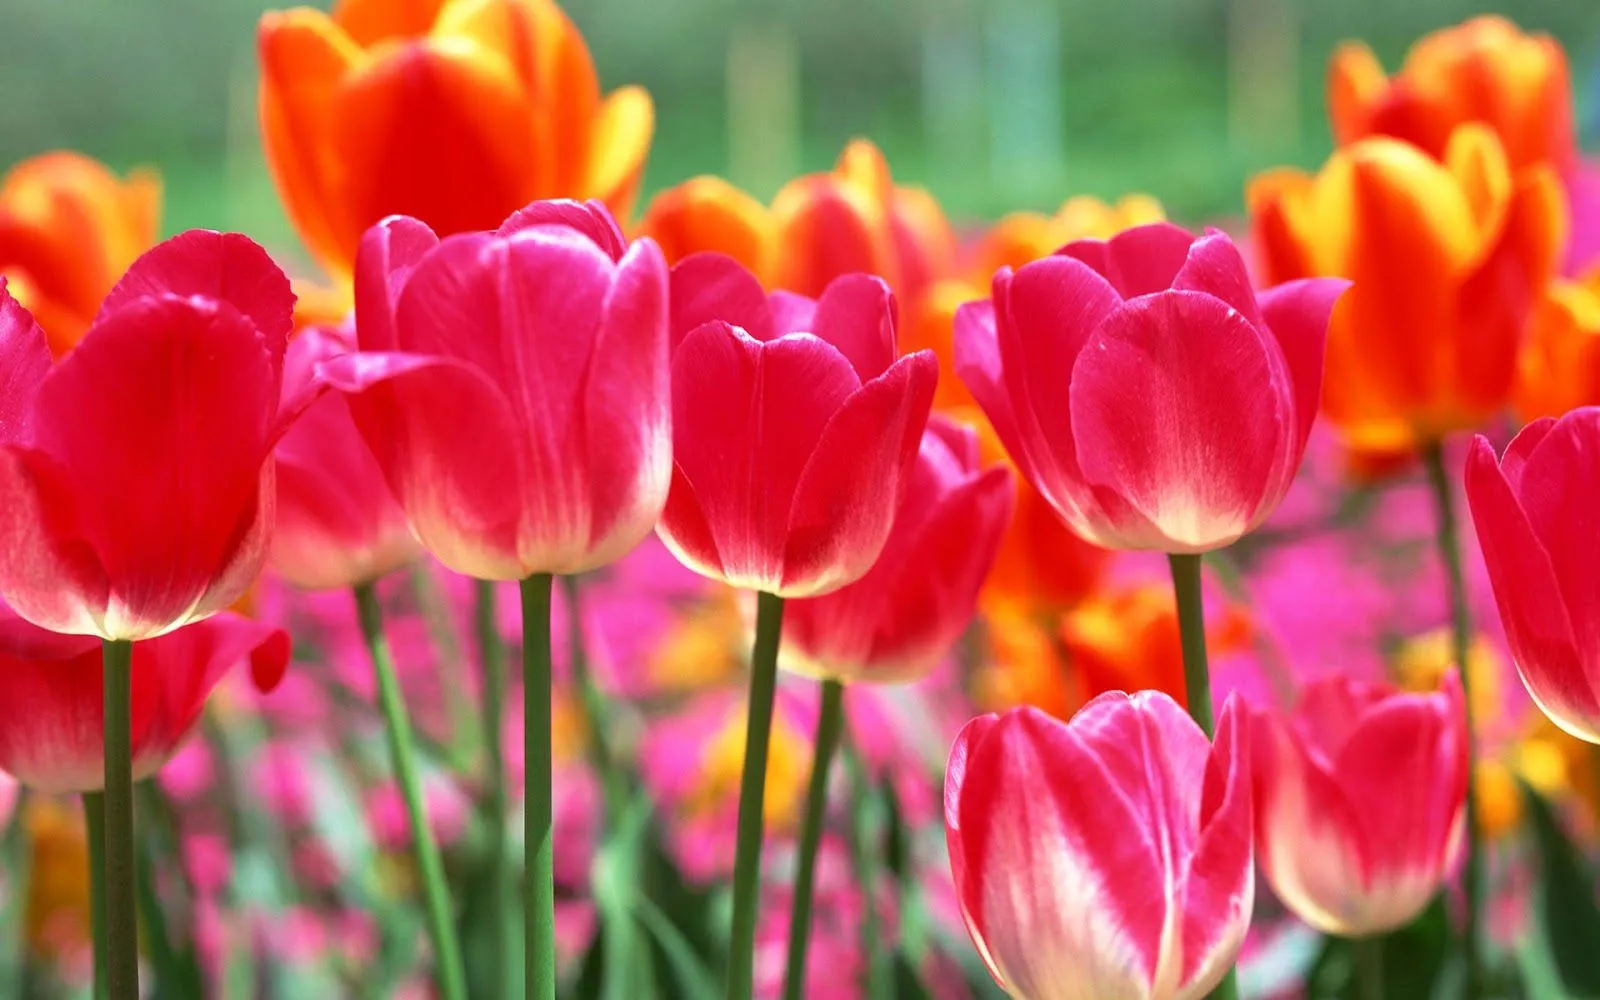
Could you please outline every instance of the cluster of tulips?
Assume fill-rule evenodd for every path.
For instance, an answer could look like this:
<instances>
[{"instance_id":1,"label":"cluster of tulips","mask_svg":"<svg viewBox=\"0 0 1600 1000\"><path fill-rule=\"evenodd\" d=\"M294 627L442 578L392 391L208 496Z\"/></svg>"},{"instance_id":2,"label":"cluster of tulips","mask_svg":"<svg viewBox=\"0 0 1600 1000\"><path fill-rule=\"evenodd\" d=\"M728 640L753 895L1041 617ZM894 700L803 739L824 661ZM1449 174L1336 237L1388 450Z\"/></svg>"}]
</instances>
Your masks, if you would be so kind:
<instances>
[{"instance_id":1,"label":"cluster of tulips","mask_svg":"<svg viewBox=\"0 0 1600 1000\"><path fill-rule=\"evenodd\" d=\"M1600 187L1577 153L1565 56L1556 42L1487 17L1429 36L1392 78L1359 44L1334 54L1327 101L1338 148L1319 171L1269 170L1249 184L1249 238L1170 224L1154 199L1069 200L1055 216L1019 213L964 241L926 191L897 184L875 146L852 142L832 170L795 179L767 206L712 176L663 189L631 223L654 122L649 95L631 86L603 96L582 38L549 0L343 0L335 10L268 13L260 28L262 134L283 203L327 282L295 282L248 236L194 229L157 244L158 185L61 152L20 164L0 188L0 768L35 795L82 795L90 845L95 990L112 1000L140 997L139 926L170 922L139 903L146 809L135 827L134 783L166 771L227 670L244 660L263 693L301 669L288 622L260 606L263 589L348 595L339 609L364 646L424 911L433 996L559 996L964 996L966 987L864 934L869 960L845 973L817 966L816 904L832 882L834 757L845 757L860 925L878 928L875 843L856 823L869 734L855 707L879 685L924 684L962 661L963 706L1001 707L939 737L951 907L997 986L1016 1000L1233 998L1262 878L1292 922L1357 943L1360 989L1382 994L1382 940L1441 908L1459 959L1451 996L1506 996L1506 959L1490 924L1497 808L1478 643L1455 487L1462 481L1511 656L1531 698L1560 731L1600 743L1600 373L1600 282L1588 276ZM715 842L706 870L732 887L698 980L693 941L616 851L575 875L555 780L570 689L608 835L672 811L670 763L629 732L628 686L585 669L582 641L552 627L556 577L569 607L659 548L736 599L721 625L749 649L726 790L737 811L683 836ZM1303 528L1328 481L1378 496L1419 466L1449 634L1424 682L1348 668L1296 672L1287 691L1212 680L1209 658L1269 644L1263 627L1228 636L1259 553ZM450 758L429 748L396 656L388 582L424 560L455 582L477 631L475 695L483 744L471 778L485 816L488 921L464 942L426 780ZM604 958L558 960L558 887L623 911L603 924ZM1165 553L1171 589L1110 598L1112 552ZM800 691L815 727L796 781L784 781L786 700ZM772 933L770 829L785 833L784 922ZM516 584L520 685L507 675L502 596ZM211 995L207 986L156 961L160 996ZM519 685L521 747L504 739ZM1476 430L1463 470L1448 438ZM638 977L664 954L680 978ZM1531 421L1498 455L1511 416ZM1148 666L1117 651L1150 644Z\"/></svg>"}]
</instances>

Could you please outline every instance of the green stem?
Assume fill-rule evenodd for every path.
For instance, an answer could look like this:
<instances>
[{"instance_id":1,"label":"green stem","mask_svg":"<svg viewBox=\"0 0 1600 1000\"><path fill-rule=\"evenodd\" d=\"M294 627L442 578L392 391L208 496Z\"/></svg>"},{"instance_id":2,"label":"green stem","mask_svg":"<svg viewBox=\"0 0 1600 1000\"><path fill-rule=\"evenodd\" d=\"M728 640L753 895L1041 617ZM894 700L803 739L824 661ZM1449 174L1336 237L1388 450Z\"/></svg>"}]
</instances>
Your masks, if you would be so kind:
<instances>
[{"instance_id":1,"label":"green stem","mask_svg":"<svg viewBox=\"0 0 1600 1000\"><path fill-rule=\"evenodd\" d=\"M104 774L103 808L106 947L105 952L107 994L110 1000L139 1000L137 920L134 886L134 840L132 787L131 714L131 663L133 643L125 640L106 640L103 646Z\"/></svg>"},{"instance_id":2,"label":"green stem","mask_svg":"<svg viewBox=\"0 0 1600 1000\"><path fill-rule=\"evenodd\" d=\"M1215 728L1208 662L1201 573L1202 567L1201 556L1192 554L1169 554L1169 561L1177 609L1183 659L1188 712L1209 739L1214 736ZM1221 982L1209 995L1214 1000L1237 1000L1238 990L1235 971L1230 969Z\"/></svg>"},{"instance_id":3,"label":"green stem","mask_svg":"<svg viewBox=\"0 0 1600 1000\"><path fill-rule=\"evenodd\" d=\"M475 589L474 623L479 656L484 674L481 725L484 740L487 788L483 809L489 834L489 891L492 895L490 910L490 981L493 996L509 998L511 991L511 895L512 879L506 826L509 807L503 740L503 718L506 683L505 652L497 621L497 582L478 580Z\"/></svg>"},{"instance_id":4,"label":"green stem","mask_svg":"<svg viewBox=\"0 0 1600 1000\"><path fill-rule=\"evenodd\" d=\"M1459 540L1455 497L1440 445L1434 444L1423 451L1423 462L1436 503L1437 521L1436 542L1440 559L1445 570L1451 619L1452 652L1462 686L1468 759L1474 766L1477 759L1474 707L1469 666L1471 627ZM1480 947L1480 922L1483 905L1484 861L1478 797L1469 771L1466 800L1467 832L1464 874L1466 911L1462 940L1466 961L1467 987L1466 996L1472 998L1484 995L1484 972Z\"/></svg>"},{"instance_id":5,"label":"green stem","mask_svg":"<svg viewBox=\"0 0 1600 1000\"><path fill-rule=\"evenodd\" d=\"M861 947L865 957L867 997L889 997L894 995L894 969L879 933L877 898L877 865L874 850L877 824L872 812L874 790L865 765L853 740L845 739L842 754L849 782L849 804L850 812L849 845L855 879L866 898L859 929Z\"/></svg>"},{"instance_id":6,"label":"green stem","mask_svg":"<svg viewBox=\"0 0 1600 1000\"><path fill-rule=\"evenodd\" d=\"M107 931L106 912L105 815L104 794L99 792L87 792L82 795L88 845L88 862L90 870L91 921L94 964L94 977L93 994L96 1000L104 1000L107 990Z\"/></svg>"},{"instance_id":7,"label":"green stem","mask_svg":"<svg viewBox=\"0 0 1600 1000\"><path fill-rule=\"evenodd\" d=\"M607 828L614 828L620 823L628 801L627 781L608 735L608 721L611 717L607 707L605 694L600 690L588 668L580 603L580 578L575 575L561 577L568 612L569 626L569 645L574 683L585 724L590 762L601 781Z\"/></svg>"},{"instance_id":8,"label":"green stem","mask_svg":"<svg viewBox=\"0 0 1600 1000\"><path fill-rule=\"evenodd\" d=\"M830 679L821 684L821 702L814 743L814 753L799 847L798 863L793 889L784 993L785 1000L803 1000L817 854L826 816L828 781L831 763L843 726L843 707L844 689L841 682Z\"/></svg>"},{"instance_id":9,"label":"green stem","mask_svg":"<svg viewBox=\"0 0 1600 1000\"><path fill-rule=\"evenodd\" d=\"M525 719L524 732L527 908L525 964L528 997L532 1000L555 1000L556 989L552 823L551 744L552 717L551 614L552 575L543 573L531 576L521 582Z\"/></svg>"},{"instance_id":10,"label":"green stem","mask_svg":"<svg viewBox=\"0 0 1600 1000\"><path fill-rule=\"evenodd\" d=\"M1383 942L1381 937L1374 936L1356 939L1352 941L1357 974L1359 1000L1382 1000L1384 993L1383 958Z\"/></svg>"},{"instance_id":11,"label":"green stem","mask_svg":"<svg viewBox=\"0 0 1600 1000\"><path fill-rule=\"evenodd\" d=\"M13 985L14 996L24 996L29 954L27 935L27 911L31 870L32 837L27 823L29 792L25 786L17 786L12 811L0 849L7 878L6 884L5 928L7 953L4 965L15 977Z\"/></svg>"},{"instance_id":12,"label":"green stem","mask_svg":"<svg viewBox=\"0 0 1600 1000\"><path fill-rule=\"evenodd\" d=\"M439 853L428 819L408 714L383 629L381 608L372 583L364 583L353 588L358 618L376 676L380 706L384 716L393 768L407 809L414 854L419 868L427 913L429 935L435 954L435 974L443 1000L466 1000L464 970L459 946L454 933L453 910Z\"/></svg>"},{"instance_id":13,"label":"green stem","mask_svg":"<svg viewBox=\"0 0 1600 1000\"><path fill-rule=\"evenodd\" d=\"M764 818L764 799L769 745L776 690L777 660L782 628L783 598L763 592L758 597L756 632L751 660L751 678L747 716L746 739L738 812L732 923L725 997L729 1000L751 1000L753 992L753 953L758 905Z\"/></svg>"},{"instance_id":14,"label":"green stem","mask_svg":"<svg viewBox=\"0 0 1600 1000\"><path fill-rule=\"evenodd\" d=\"M175 825L170 805L156 781L148 780L136 784L137 807L136 816L142 835L136 857L136 887L146 951L151 958L156 979L155 992L157 996L200 997L205 990L193 946L193 916L192 893L181 862ZM160 871L170 871L174 877L168 881L182 887L178 898L163 899L158 882ZM170 931L174 927L184 928L183 940L175 941Z\"/></svg>"}]
</instances>

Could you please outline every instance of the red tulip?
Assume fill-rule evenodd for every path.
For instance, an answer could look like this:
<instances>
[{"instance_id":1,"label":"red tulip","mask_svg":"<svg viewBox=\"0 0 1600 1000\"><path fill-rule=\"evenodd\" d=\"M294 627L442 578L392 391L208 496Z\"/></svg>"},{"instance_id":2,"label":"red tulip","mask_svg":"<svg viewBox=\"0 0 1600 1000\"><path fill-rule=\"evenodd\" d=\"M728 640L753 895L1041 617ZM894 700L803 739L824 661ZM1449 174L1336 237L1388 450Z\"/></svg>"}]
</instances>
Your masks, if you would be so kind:
<instances>
[{"instance_id":1,"label":"red tulip","mask_svg":"<svg viewBox=\"0 0 1600 1000\"><path fill-rule=\"evenodd\" d=\"M1265 880L1295 915L1323 933L1354 937L1382 933L1407 924L1425 908L1449 873L1462 839L1469 772L1463 698L1457 675L1450 673L1441 691L1421 695L1337 675L1307 686L1293 715L1252 711L1257 854Z\"/></svg>"},{"instance_id":2,"label":"red tulip","mask_svg":"<svg viewBox=\"0 0 1600 1000\"><path fill-rule=\"evenodd\" d=\"M995 979L1016 1000L1117 997L1129 1000L1198 1000L1218 984L1237 957L1251 919L1254 892L1248 740L1234 699L1224 705L1214 746L1171 697L1146 690L1132 696L1115 691L1095 698L1065 724L1031 707L975 718L962 730L951 751L945 785L945 819L952 870L961 911L977 948Z\"/></svg>"},{"instance_id":3,"label":"red tulip","mask_svg":"<svg viewBox=\"0 0 1600 1000\"><path fill-rule=\"evenodd\" d=\"M1481 436L1475 440L1466 466L1466 492L1506 636L1523 683L1536 703L1557 726L1583 740L1600 744L1600 570L1593 558L1596 504L1600 501L1600 467L1595 457L1600 447L1600 407L1582 407L1557 419L1543 418L1524 427L1497 464L1492 446Z\"/></svg>"},{"instance_id":4,"label":"red tulip","mask_svg":"<svg viewBox=\"0 0 1600 1000\"><path fill-rule=\"evenodd\" d=\"M423 547L456 572L486 579L520 579L537 572L578 573L612 562L649 534L665 500L670 474L667 271L659 249L647 239L628 245L607 210L597 203L535 202L492 233L461 234L442 240L415 218L390 217L366 232L356 265L356 333L360 352L324 363L322 373L348 397L352 414Z\"/></svg>"},{"instance_id":5,"label":"red tulip","mask_svg":"<svg viewBox=\"0 0 1600 1000\"><path fill-rule=\"evenodd\" d=\"M978 593L994 561L1013 506L1014 491L1009 472L999 465L980 471L977 432L936 416L930 418L886 546L868 573L859 580L829 594L791 602L785 609L783 648L789 667L825 678L893 683L917 679L947 654L973 617Z\"/></svg>"},{"instance_id":6,"label":"red tulip","mask_svg":"<svg viewBox=\"0 0 1600 1000\"><path fill-rule=\"evenodd\" d=\"M301 391L280 406L280 383L294 300L288 280L260 247L243 236L195 230L165 241L138 259L105 299L84 340L53 370L44 334L26 311L0 289L0 370L5 371L0 414L0 593L24 619L54 631L132 640L152 637L215 613L239 599L259 572L274 519L273 445L309 395Z\"/></svg>"},{"instance_id":7,"label":"red tulip","mask_svg":"<svg viewBox=\"0 0 1600 1000\"><path fill-rule=\"evenodd\" d=\"M1083 240L1069 244L1053 256L995 274L991 301L967 304L957 313L956 367L1022 470L1075 533L1106 548L1198 553L1224 547L1261 524L1282 499L1298 467L1316 414L1321 383L1323 347L1330 310L1347 283L1333 278L1290 282L1256 298L1238 250L1225 234L1214 231L1198 240L1174 225L1160 223L1127 230L1109 241Z\"/></svg>"},{"instance_id":8,"label":"red tulip","mask_svg":"<svg viewBox=\"0 0 1600 1000\"><path fill-rule=\"evenodd\" d=\"M937 378L937 360L926 350L896 360L894 298L881 278L857 274L837 278L817 301L782 292L766 297L755 277L729 258L706 254L689 257L672 270L673 354L673 484L657 531L685 566L734 586L790 597L810 597L837 589L864 576L885 547L898 505L910 479Z\"/></svg>"},{"instance_id":9,"label":"red tulip","mask_svg":"<svg viewBox=\"0 0 1600 1000\"><path fill-rule=\"evenodd\" d=\"M25 785L51 793L100 791L104 786L102 643L90 636L58 634L33 626L0 604L0 767ZM206 699L228 670L248 657L256 685L265 692L272 689L285 672L291 645L286 632L227 612L133 646L131 727L134 780L150 776L171 758L199 718Z\"/></svg>"},{"instance_id":10,"label":"red tulip","mask_svg":"<svg viewBox=\"0 0 1600 1000\"><path fill-rule=\"evenodd\" d=\"M304 413L277 446L277 522L268 557L269 565L293 585L310 590L345 588L374 580L414 559L421 551L369 448L356 429L345 398L334 393L320 399ZM315 365L354 350L354 336L345 329L314 327L303 331L290 343L286 358L286 382L291 385L312 379Z\"/></svg>"}]
</instances>

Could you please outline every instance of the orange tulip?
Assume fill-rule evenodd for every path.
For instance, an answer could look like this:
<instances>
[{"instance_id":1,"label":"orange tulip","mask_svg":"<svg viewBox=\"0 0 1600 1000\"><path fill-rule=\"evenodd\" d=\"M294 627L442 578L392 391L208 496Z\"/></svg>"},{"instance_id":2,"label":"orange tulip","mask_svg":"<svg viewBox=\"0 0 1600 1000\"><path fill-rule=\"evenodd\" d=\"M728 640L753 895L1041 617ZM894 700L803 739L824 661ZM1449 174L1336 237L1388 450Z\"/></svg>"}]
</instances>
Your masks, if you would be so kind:
<instances>
[{"instance_id":1,"label":"orange tulip","mask_svg":"<svg viewBox=\"0 0 1600 1000\"><path fill-rule=\"evenodd\" d=\"M99 308L102 299L135 258L153 245L158 235L161 195L160 179L151 171L138 169L121 179L100 163L74 152L56 151L21 162L0 179L0 273L12 294L30 311L46 331L52 350L58 357L80 340Z\"/></svg>"},{"instance_id":2,"label":"orange tulip","mask_svg":"<svg viewBox=\"0 0 1600 1000\"><path fill-rule=\"evenodd\" d=\"M1409 141L1435 158L1443 158L1455 129L1468 122L1484 123L1498 135L1513 170L1546 161L1562 172L1576 164L1577 153L1568 65L1561 44L1546 34L1526 34L1504 17L1481 16L1428 35L1413 46L1400 71L1390 78L1369 48L1355 41L1338 48L1329 67L1328 104L1335 138L1342 146L1371 135L1386 135Z\"/></svg>"},{"instance_id":3,"label":"orange tulip","mask_svg":"<svg viewBox=\"0 0 1600 1000\"><path fill-rule=\"evenodd\" d=\"M309 249L337 279L348 280L359 239L367 227L390 213L418 217L441 235L491 228L531 200L554 197L597 198L624 216L636 196L654 125L652 101L642 88L624 87L603 98L589 52L578 30L552 0L341 0L331 16L307 7L265 14L260 25L261 115L267 156L287 211Z\"/></svg>"},{"instance_id":4,"label":"orange tulip","mask_svg":"<svg viewBox=\"0 0 1600 1000\"><path fill-rule=\"evenodd\" d=\"M1559 279L1552 284L1532 315L1527 341L1519 360L1512 400L1513 409L1523 423L1545 416L1558 416L1579 406L1600 404L1600 270L1580 280Z\"/></svg>"},{"instance_id":5,"label":"orange tulip","mask_svg":"<svg viewBox=\"0 0 1600 1000\"><path fill-rule=\"evenodd\" d=\"M1315 177L1292 169L1269 172L1252 181L1247 195L1267 283L1318 275L1349 277L1355 284L1335 309L1328 336L1322 410L1354 451L1394 455L1437 440L1447 433L1477 427L1507 403L1528 317L1553 276L1567 234L1566 206L1554 172L1545 164L1513 171L1495 134L1484 125L1468 124L1456 130L1439 161L1413 145L1385 137L1364 138L1336 152Z\"/></svg>"},{"instance_id":6,"label":"orange tulip","mask_svg":"<svg viewBox=\"0 0 1600 1000\"><path fill-rule=\"evenodd\" d=\"M1047 256L1067 243L1079 239L1108 239L1131 227L1165 220L1165 213L1159 201L1146 194L1130 194L1111 204L1089 196L1074 196L1065 201L1052 217L1032 212L1018 212L1005 216L985 233L969 253L964 271L969 281L986 294L992 274L1004 265L1016 269L1031 261Z\"/></svg>"},{"instance_id":7,"label":"orange tulip","mask_svg":"<svg viewBox=\"0 0 1600 1000\"><path fill-rule=\"evenodd\" d=\"M834 277L859 270L884 277L904 302L913 302L930 283L951 273L955 257L955 238L937 201L924 189L895 184L881 151L868 140L856 139L846 146L832 171L801 176L784 185L769 208L719 177L698 177L658 193L647 209L638 231L657 240L671 264L695 252L716 251L736 258L770 287L817 297Z\"/></svg>"}]
</instances>

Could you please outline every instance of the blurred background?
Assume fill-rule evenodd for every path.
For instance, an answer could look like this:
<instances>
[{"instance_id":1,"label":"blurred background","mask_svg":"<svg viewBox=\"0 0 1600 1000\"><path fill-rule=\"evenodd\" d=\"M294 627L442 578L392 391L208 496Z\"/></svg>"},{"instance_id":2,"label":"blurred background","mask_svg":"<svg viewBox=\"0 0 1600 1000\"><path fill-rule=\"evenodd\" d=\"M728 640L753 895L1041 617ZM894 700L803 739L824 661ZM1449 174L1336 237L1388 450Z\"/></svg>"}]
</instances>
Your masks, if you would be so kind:
<instances>
[{"instance_id":1,"label":"blurred background","mask_svg":"<svg viewBox=\"0 0 1600 1000\"><path fill-rule=\"evenodd\" d=\"M1322 78L1328 54L1342 38L1365 38L1392 69L1411 39L1485 9L1469 0L822 0L573 0L565 5L589 41L606 90L627 82L643 83L655 97L658 119L645 194L697 173L722 173L765 200L794 173L825 168L852 135L870 136L885 149L898 179L930 186L956 221L993 217L1013 208L1052 208L1072 193L1155 192L1180 219L1212 218L1240 212L1244 176L1271 164L1315 164L1331 147L1322 112ZM255 25L261 0L173 0L94 4L85 0L3 0L5 29L0 31L0 167L44 149L71 146L121 167L154 163L167 179L166 230L198 226L244 230L277 247L293 245L261 160L255 110ZM1600 4L1587 0L1521 0L1491 5L1527 28L1553 32L1571 53L1584 137L1596 136L1600 103Z\"/></svg>"}]
</instances>

